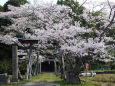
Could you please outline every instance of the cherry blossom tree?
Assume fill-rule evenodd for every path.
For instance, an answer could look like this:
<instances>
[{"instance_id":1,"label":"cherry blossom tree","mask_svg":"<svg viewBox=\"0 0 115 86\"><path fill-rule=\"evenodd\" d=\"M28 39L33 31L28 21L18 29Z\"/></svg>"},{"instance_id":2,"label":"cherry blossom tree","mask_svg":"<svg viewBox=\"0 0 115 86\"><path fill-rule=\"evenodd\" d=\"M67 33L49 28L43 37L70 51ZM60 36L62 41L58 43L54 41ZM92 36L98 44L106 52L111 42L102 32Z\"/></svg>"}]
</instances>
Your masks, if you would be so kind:
<instances>
[{"instance_id":1,"label":"cherry blossom tree","mask_svg":"<svg viewBox=\"0 0 115 86\"><path fill-rule=\"evenodd\" d=\"M19 44L18 39L18 37L27 38L32 38L39 39L38 48L39 49L47 49L52 46L56 48L53 49L57 50L63 60L63 62L61 58L61 60L64 65L64 60L68 60L71 63L70 59L73 58L74 61L75 59L75 67L79 67L79 64L77 60L78 58L81 59L87 57L89 57L93 59L93 60L110 61L114 58L111 54L108 53L108 48L111 46L106 43L111 42L109 41L115 42L115 40L111 37L110 37L105 34L105 31L108 27L108 29L112 29L113 23L111 26L110 23L108 20L104 19L105 17L101 15L97 16L92 16L87 9L84 9L83 13L78 15L69 7L62 5L49 5L51 6L43 5L42 6L40 5L35 6L28 4L26 4L19 7L16 7L9 5L9 9L12 11L4 12L0 12L0 18L6 18L10 20L12 24L8 26L3 26L3 27L7 33L0 34L0 42L8 44L12 44L16 43ZM66 76L68 81L71 79L71 82L74 83L80 83L79 74L79 72L74 72L79 70L79 68L72 71L68 71L72 67L68 64L64 66L68 69L67 72ZM91 27L87 26L87 24L84 26L83 26L81 21L74 21L74 23L73 24L73 19L70 15L81 17L86 21L92 25ZM102 20L103 24L98 28L100 29L94 29L96 23L99 23L97 22L93 22L96 18ZM69 54L70 52L71 54L71 56L65 56ZM96 34L92 36L92 33L94 33ZM76 74L77 76L73 75Z\"/></svg>"}]
</instances>

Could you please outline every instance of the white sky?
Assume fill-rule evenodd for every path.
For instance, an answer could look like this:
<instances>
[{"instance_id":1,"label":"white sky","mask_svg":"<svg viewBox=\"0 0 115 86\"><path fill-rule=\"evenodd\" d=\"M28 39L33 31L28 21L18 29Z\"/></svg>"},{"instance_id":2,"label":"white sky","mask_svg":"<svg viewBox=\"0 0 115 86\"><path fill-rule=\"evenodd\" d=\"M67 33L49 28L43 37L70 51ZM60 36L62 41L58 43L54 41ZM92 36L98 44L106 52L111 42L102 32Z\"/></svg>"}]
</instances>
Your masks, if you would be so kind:
<instances>
[{"instance_id":1,"label":"white sky","mask_svg":"<svg viewBox=\"0 0 115 86\"><path fill-rule=\"evenodd\" d=\"M87 3L85 3L85 7L92 9L93 7L94 5L94 7L98 5L96 4L99 4L101 2L106 2L108 0L87 0ZM44 4L49 3L56 4L57 2L57 0L27 0L30 2L33 4L33 3L36 4L37 3L42 4L46 3ZM9 0L0 0L0 5L4 5L5 2ZM86 0L75 0L81 3L79 4L81 4ZM109 0L110 2L114 2L115 4L115 0ZM99 9L100 7L99 6L95 9Z\"/></svg>"}]
</instances>

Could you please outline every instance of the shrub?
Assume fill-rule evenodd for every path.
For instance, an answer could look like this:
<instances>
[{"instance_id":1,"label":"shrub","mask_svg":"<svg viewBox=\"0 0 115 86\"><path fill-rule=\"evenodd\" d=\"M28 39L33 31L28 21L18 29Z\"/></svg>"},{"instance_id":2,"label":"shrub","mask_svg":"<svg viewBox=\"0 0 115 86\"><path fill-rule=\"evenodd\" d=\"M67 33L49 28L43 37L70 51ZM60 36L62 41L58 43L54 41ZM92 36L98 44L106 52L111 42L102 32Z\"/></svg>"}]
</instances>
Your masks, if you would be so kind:
<instances>
[{"instance_id":1,"label":"shrub","mask_svg":"<svg viewBox=\"0 0 115 86\"><path fill-rule=\"evenodd\" d=\"M0 61L0 73L7 73L11 74L12 72L12 67L11 60L2 60L4 61Z\"/></svg>"}]
</instances>

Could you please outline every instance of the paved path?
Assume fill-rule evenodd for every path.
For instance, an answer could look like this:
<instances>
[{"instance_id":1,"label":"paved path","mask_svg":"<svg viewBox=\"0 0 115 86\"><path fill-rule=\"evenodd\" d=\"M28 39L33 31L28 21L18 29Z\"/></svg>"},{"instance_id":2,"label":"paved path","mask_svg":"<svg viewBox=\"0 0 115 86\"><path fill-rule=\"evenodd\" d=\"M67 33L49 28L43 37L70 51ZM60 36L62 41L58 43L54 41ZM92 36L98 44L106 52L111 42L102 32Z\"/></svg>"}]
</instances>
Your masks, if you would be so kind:
<instances>
[{"instance_id":1,"label":"paved path","mask_svg":"<svg viewBox=\"0 0 115 86\"><path fill-rule=\"evenodd\" d=\"M41 81L37 82L30 82L23 84L17 86L61 86L59 84L55 83L52 82L54 75L53 77L53 73L49 73L48 72L48 76L45 78L48 79L48 82L44 82L44 80L42 83L42 79L44 79L44 74L47 74L47 73L44 73L41 77Z\"/></svg>"},{"instance_id":2,"label":"paved path","mask_svg":"<svg viewBox=\"0 0 115 86\"><path fill-rule=\"evenodd\" d=\"M59 84L48 82L40 82L36 83L31 82L24 84L18 86L61 86Z\"/></svg>"}]
</instances>

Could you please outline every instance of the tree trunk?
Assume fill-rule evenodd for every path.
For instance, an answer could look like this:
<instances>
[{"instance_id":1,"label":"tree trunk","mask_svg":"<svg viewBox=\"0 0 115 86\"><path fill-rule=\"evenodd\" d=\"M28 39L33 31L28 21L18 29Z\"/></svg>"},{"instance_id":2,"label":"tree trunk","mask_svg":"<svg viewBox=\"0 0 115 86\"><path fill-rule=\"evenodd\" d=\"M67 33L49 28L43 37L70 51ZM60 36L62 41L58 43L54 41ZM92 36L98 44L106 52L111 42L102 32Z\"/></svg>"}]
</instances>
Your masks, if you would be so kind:
<instances>
[{"instance_id":1,"label":"tree trunk","mask_svg":"<svg viewBox=\"0 0 115 86\"><path fill-rule=\"evenodd\" d=\"M62 56L61 63L62 64L61 67L62 65L61 72L61 78L65 80L66 80L65 67L64 56Z\"/></svg>"},{"instance_id":2,"label":"tree trunk","mask_svg":"<svg viewBox=\"0 0 115 86\"><path fill-rule=\"evenodd\" d=\"M27 80L32 77L31 72L32 74L32 44L30 44L29 57L29 59L27 67L27 71L26 78Z\"/></svg>"},{"instance_id":3,"label":"tree trunk","mask_svg":"<svg viewBox=\"0 0 115 86\"><path fill-rule=\"evenodd\" d=\"M18 76L19 80L23 80L23 78L19 69L18 70Z\"/></svg>"},{"instance_id":4,"label":"tree trunk","mask_svg":"<svg viewBox=\"0 0 115 86\"><path fill-rule=\"evenodd\" d=\"M73 84L80 84L81 82L80 78L79 77L80 69L80 65L76 63L74 67L73 66L72 64L67 64L66 67L66 81Z\"/></svg>"},{"instance_id":5,"label":"tree trunk","mask_svg":"<svg viewBox=\"0 0 115 86\"><path fill-rule=\"evenodd\" d=\"M81 81L78 75L76 75L72 72L70 72L68 73L67 71L66 76L66 81L73 84L80 84L81 82Z\"/></svg>"},{"instance_id":6,"label":"tree trunk","mask_svg":"<svg viewBox=\"0 0 115 86\"><path fill-rule=\"evenodd\" d=\"M39 66L38 59L39 55L38 57L38 51L37 53L37 57L35 65L35 75L39 74L38 73L38 68Z\"/></svg>"}]
</instances>

